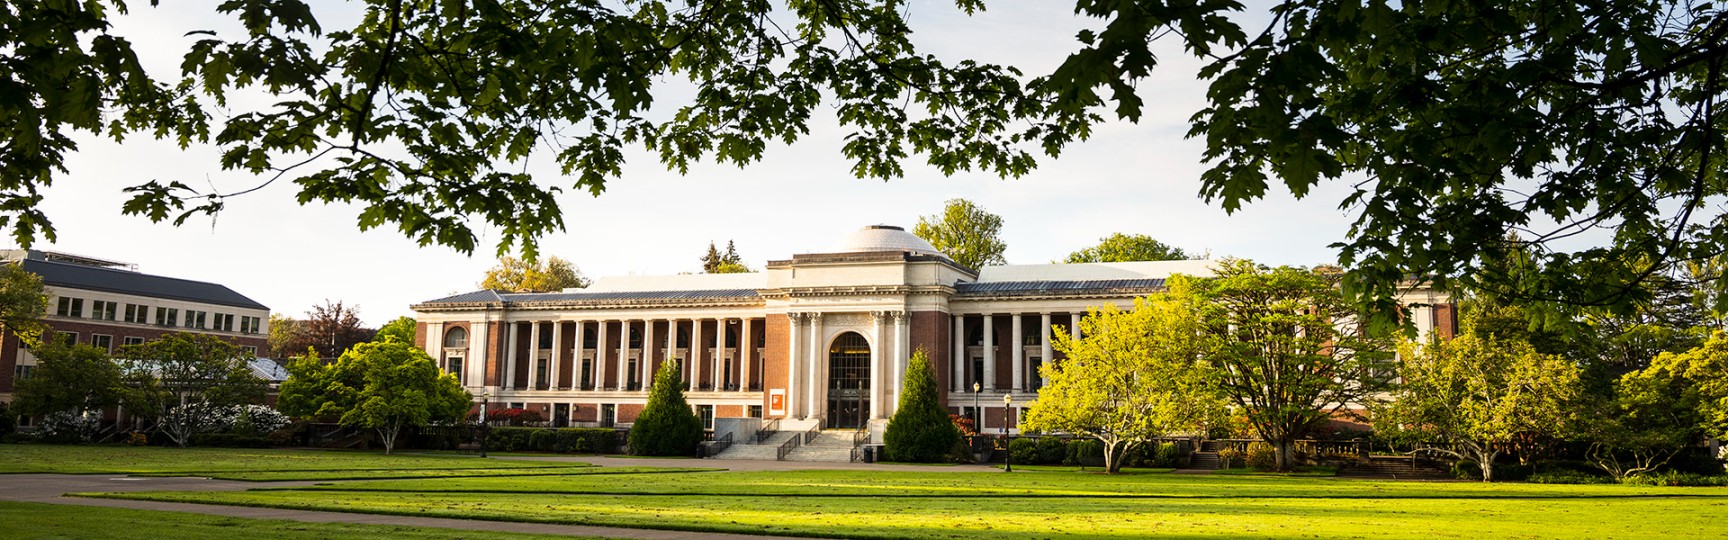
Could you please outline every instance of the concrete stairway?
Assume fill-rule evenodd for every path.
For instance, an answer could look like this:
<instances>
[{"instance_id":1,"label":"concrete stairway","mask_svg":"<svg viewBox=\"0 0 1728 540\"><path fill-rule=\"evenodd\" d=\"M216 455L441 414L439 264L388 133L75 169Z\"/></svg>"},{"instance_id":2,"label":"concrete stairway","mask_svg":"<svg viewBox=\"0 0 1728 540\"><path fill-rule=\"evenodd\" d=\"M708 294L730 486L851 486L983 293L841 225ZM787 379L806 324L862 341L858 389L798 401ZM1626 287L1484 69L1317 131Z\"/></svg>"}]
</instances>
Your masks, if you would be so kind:
<instances>
[{"instance_id":1,"label":"concrete stairway","mask_svg":"<svg viewBox=\"0 0 1728 540\"><path fill-rule=\"evenodd\" d=\"M1182 468L1187 469L1210 470L1216 470L1221 468L1221 461L1216 451L1209 452L1199 451L1193 453L1189 462Z\"/></svg>"},{"instance_id":2,"label":"concrete stairway","mask_svg":"<svg viewBox=\"0 0 1728 540\"><path fill-rule=\"evenodd\" d=\"M780 424L780 430L769 432L768 436L759 443L754 437L736 441L726 450L710 458L717 459L756 460L773 461L778 459L778 448L788 440L802 435L805 431L816 425L817 421L784 420Z\"/></svg>"},{"instance_id":3,"label":"concrete stairway","mask_svg":"<svg viewBox=\"0 0 1728 540\"><path fill-rule=\"evenodd\" d=\"M828 430L820 432L816 439L793 450L786 457L786 461L825 462L850 462L852 457L854 430Z\"/></svg>"},{"instance_id":4,"label":"concrete stairway","mask_svg":"<svg viewBox=\"0 0 1728 540\"><path fill-rule=\"evenodd\" d=\"M1376 456L1368 460L1352 463L1341 468L1339 476L1344 477L1422 480L1449 480L1454 478L1440 469L1418 463L1414 465L1408 457L1396 457Z\"/></svg>"}]
</instances>

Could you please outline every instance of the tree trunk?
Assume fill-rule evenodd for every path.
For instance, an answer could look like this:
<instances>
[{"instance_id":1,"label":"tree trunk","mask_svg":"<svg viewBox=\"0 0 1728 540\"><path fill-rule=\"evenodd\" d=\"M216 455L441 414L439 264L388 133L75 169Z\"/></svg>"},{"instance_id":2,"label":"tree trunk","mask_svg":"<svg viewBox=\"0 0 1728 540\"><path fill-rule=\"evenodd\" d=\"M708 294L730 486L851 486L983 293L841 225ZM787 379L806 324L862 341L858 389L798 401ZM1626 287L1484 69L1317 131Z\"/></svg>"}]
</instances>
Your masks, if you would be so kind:
<instances>
[{"instance_id":1,"label":"tree trunk","mask_svg":"<svg viewBox=\"0 0 1728 540\"><path fill-rule=\"evenodd\" d=\"M1273 442L1276 458L1276 468L1280 471L1290 471L1295 468L1294 441L1286 439L1280 439Z\"/></svg>"},{"instance_id":2,"label":"tree trunk","mask_svg":"<svg viewBox=\"0 0 1728 540\"><path fill-rule=\"evenodd\" d=\"M1121 441L1113 438L1109 439L1099 438L1104 446L1104 457L1106 472L1108 474L1115 474L1119 472L1118 448Z\"/></svg>"},{"instance_id":3,"label":"tree trunk","mask_svg":"<svg viewBox=\"0 0 1728 540\"><path fill-rule=\"evenodd\" d=\"M377 428L381 441L384 445L386 450L386 455L392 454L395 440L399 432L400 425L395 423L390 423Z\"/></svg>"},{"instance_id":4,"label":"tree trunk","mask_svg":"<svg viewBox=\"0 0 1728 540\"><path fill-rule=\"evenodd\" d=\"M1491 450L1478 451L1478 459L1484 482L1493 482L1493 470L1494 462L1498 452Z\"/></svg>"}]
</instances>

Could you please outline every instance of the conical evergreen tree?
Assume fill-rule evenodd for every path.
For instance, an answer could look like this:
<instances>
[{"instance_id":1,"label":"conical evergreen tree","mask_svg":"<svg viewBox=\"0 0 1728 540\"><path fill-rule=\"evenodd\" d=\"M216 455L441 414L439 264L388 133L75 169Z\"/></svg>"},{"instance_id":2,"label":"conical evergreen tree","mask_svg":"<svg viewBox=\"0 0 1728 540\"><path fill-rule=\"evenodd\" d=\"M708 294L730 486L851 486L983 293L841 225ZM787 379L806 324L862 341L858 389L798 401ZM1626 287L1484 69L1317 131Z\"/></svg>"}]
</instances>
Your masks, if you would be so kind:
<instances>
[{"instance_id":1,"label":"conical evergreen tree","mask_svg":"<svg viewBox=\"0 0 1728 540\"><path fill-rule=\"evenodd\" d=\"M686 401L680 379L679 364L674 358L663 362L655 376L647 403L628 434L630 454L642 456L689 456L694 454L703 437L703 424Z\"/></svg>"},{"instance_id":2,"label":"conical evergreen tree","mask_svg":"<svg viewBox=\"0 0 1728 540\"><path fill-rule=\"evenodd\" d=\"M947 410L938 401L937 383L926 352L921 348L911 357L906 371L904 391L900 398L897 411L890 420L884 435L885 450L889 460L903 462L940 462L958 442L960 434L951 421Z\"/></svg>"}]
</instances>

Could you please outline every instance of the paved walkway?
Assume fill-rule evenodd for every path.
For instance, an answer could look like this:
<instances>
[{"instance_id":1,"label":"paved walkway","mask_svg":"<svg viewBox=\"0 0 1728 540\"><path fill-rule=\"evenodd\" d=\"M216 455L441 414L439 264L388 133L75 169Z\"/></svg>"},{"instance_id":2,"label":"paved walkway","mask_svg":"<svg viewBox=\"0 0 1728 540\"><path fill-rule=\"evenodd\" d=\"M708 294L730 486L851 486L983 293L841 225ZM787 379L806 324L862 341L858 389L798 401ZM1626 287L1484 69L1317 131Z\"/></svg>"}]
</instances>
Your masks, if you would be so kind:
<instances>
[{"instance_id":1,"label":"paved walkway","mask_svg":"<svg viewBox=\"0 0 1728 540\"><path fill-rule=\"evenodd\" d=\"M0 477L0 500L182 512L243 518L284 520L321 523L348 523L441 528L448 529L655 540L712 540L783 539L787 537L573 525L436 518L132 500L65 497L66 493L85 492L170 491L239 491L253 488L304 486L328 481L248 482L188 477L134 477L119 475L5 474ZM602 466L714 467L737 471L800 470L817 469L982 472L1000 472L995 468L975 465L931 466L847 463L815 463L764 461L628 458L585 456L559 457L512 457L506 459L584 462Z\"/></svg>"}]
</instances>

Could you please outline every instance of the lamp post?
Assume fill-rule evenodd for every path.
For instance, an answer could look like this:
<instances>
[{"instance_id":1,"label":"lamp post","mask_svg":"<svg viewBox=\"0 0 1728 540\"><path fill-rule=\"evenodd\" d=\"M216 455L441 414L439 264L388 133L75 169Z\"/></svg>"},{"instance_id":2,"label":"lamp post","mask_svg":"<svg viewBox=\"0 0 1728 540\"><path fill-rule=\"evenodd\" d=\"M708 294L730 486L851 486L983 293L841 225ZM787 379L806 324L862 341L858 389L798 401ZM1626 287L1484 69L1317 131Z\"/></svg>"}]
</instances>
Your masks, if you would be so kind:
<instances>
[{"instance_id":1,"label":"lamp post","mask_svg":"<svg viewBox=\"0 0 1728 540\"><path fill-rule=\"evenodd\" d=\"M975 423L974 427L975 433L981 433L983 428L982 421L983 420L981 410L979 407L979 394L981 391L981 383L975 381L972 388L974 406L971 416Z\"/></svg>"},{"instance_id":2,"label":"lamp post","mask_svg":"<svg viewBox=\"0 0 1728 540\"><path fill-rule=\"evenodd\" d=\"M488 411L489 397L489 390L483 387L480 393L482 400L479 417L480 425L480 436L479 455L482 459L487 457L487 441L489 433Z\"/></svg>"},{"instance_id":3,"label":"lamp post","mask_svg":"<svg viewBox=\"0 0 1728 540\"><path fill-rule=\"evenodd\" d=\"M1005 444L1005 449L1007 450L1005 472L1012 472L1012 461L1011 442L1008 433L1008 423L1012 409L1011 407L1013 399L1010 394L1004 394L1003 398L1004 408L1004 419L1002 428Z\"/></svg>"}]
</instances>

